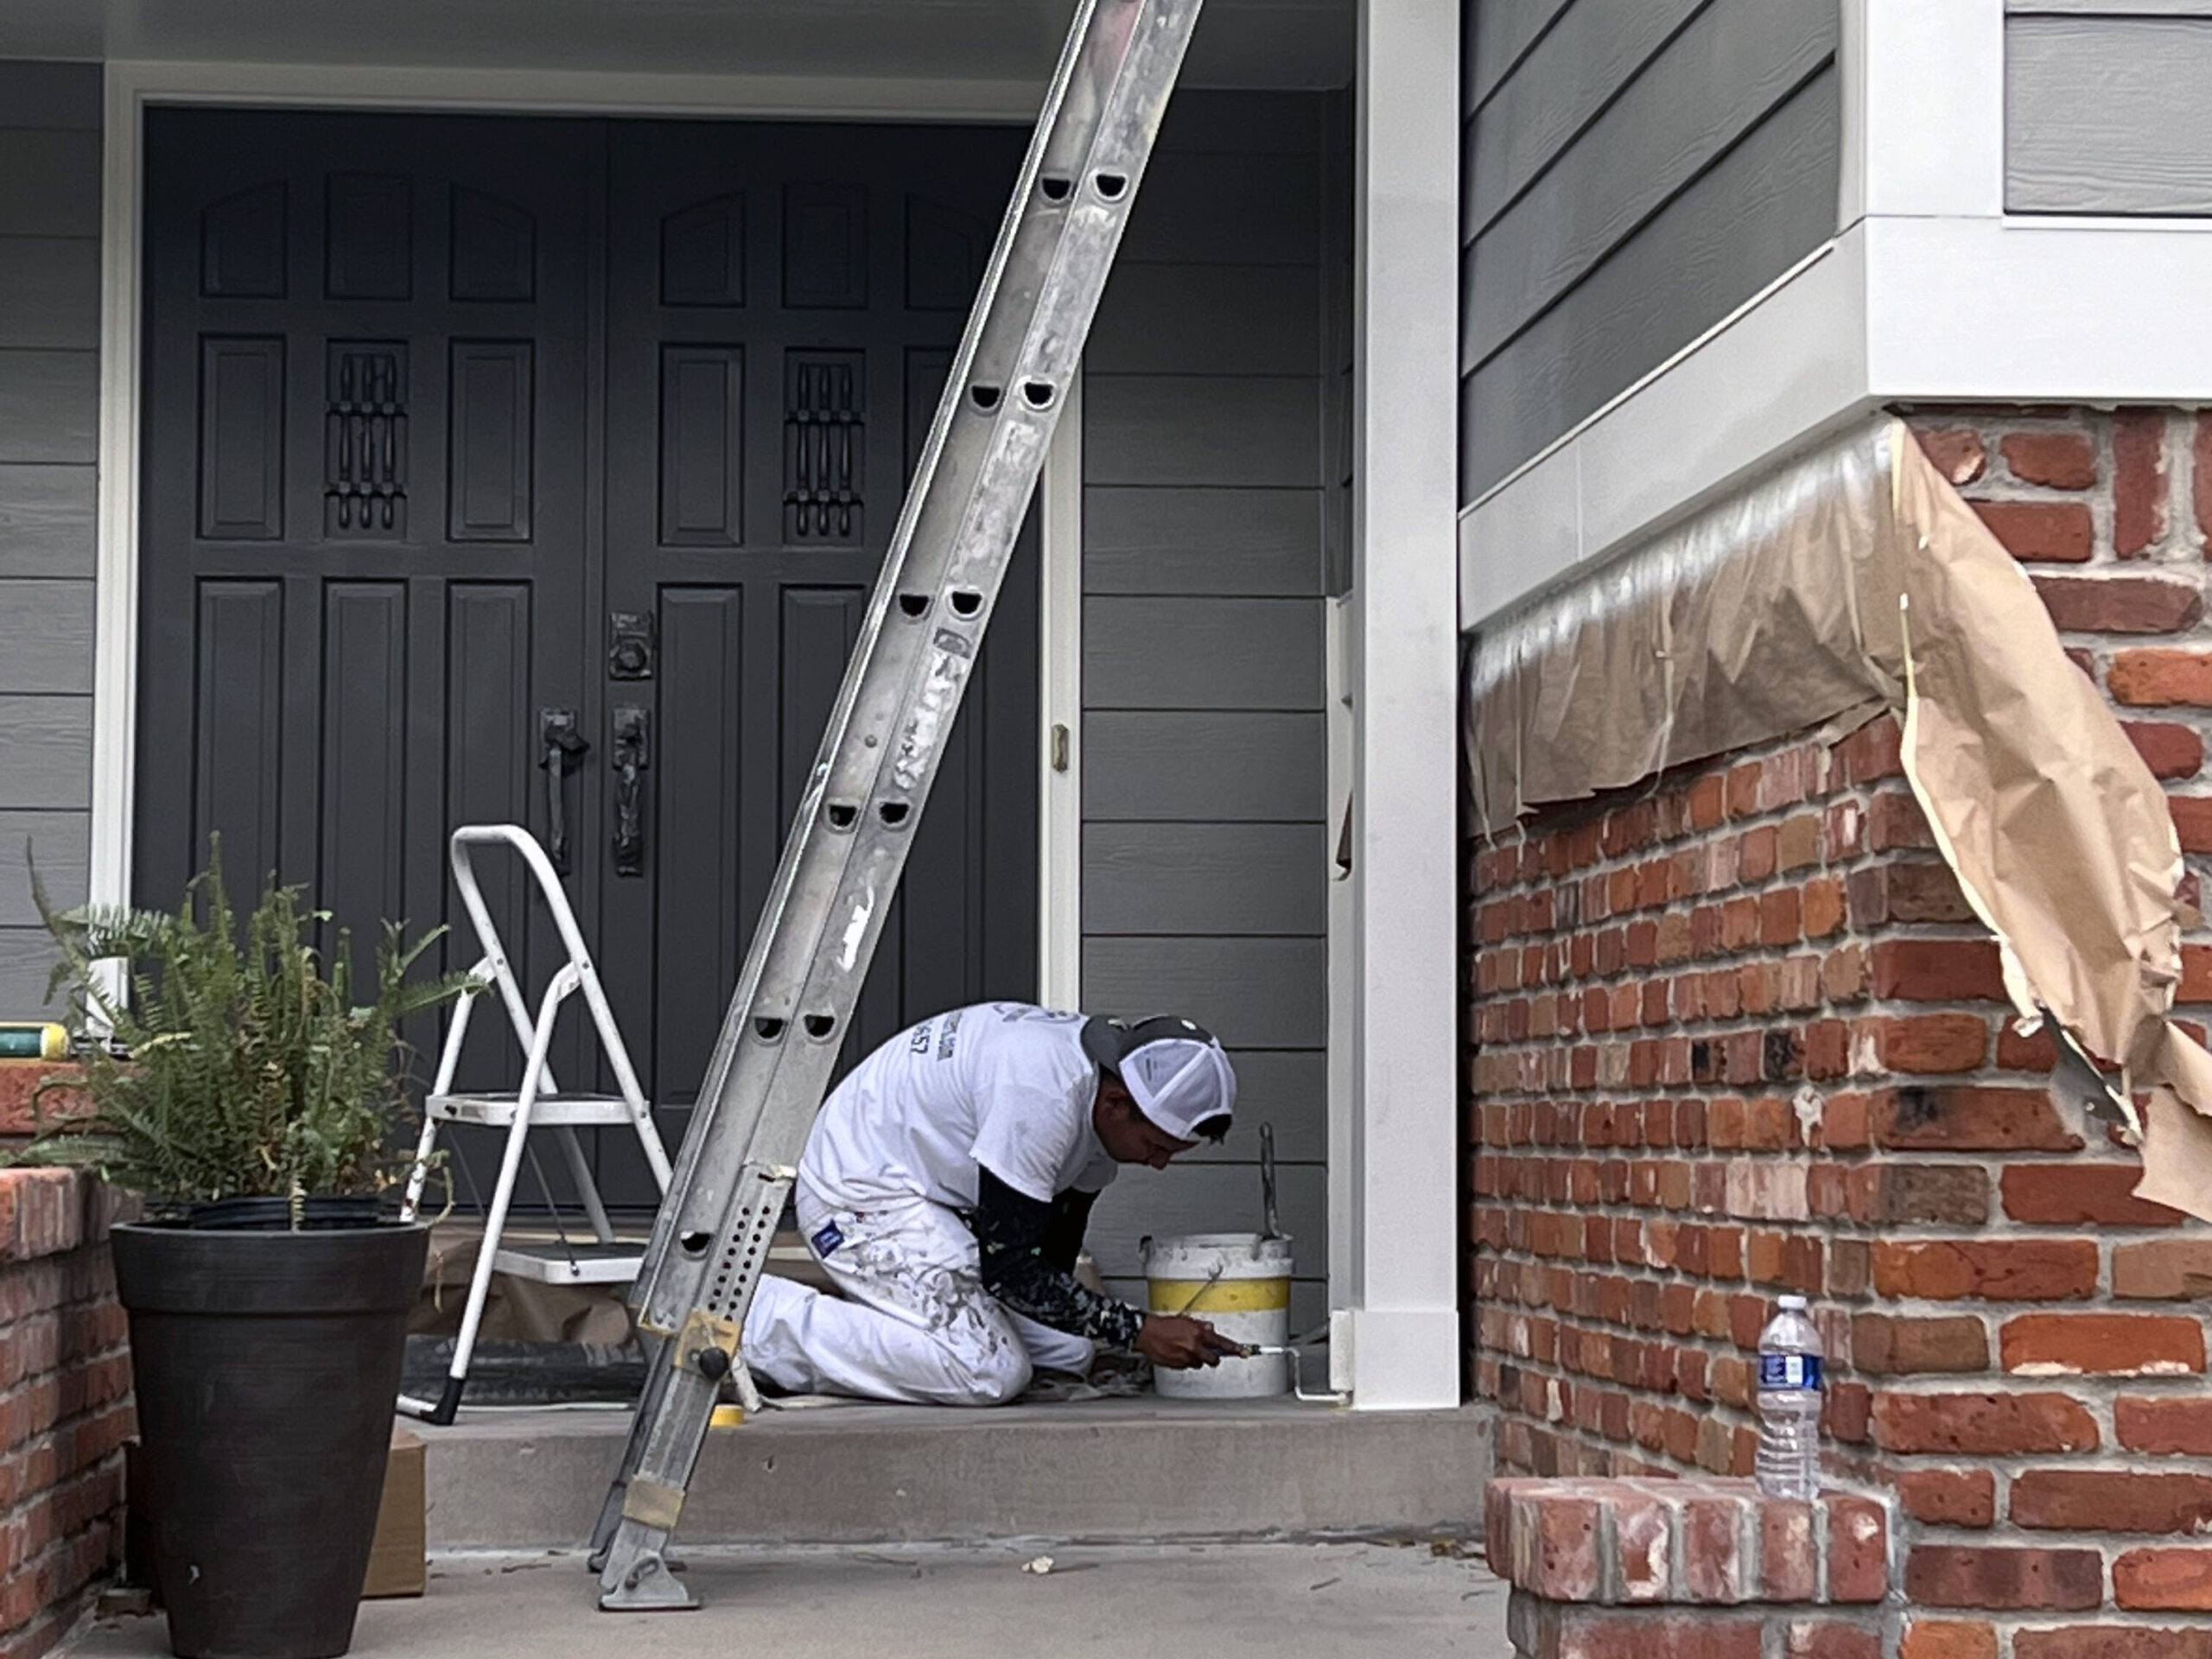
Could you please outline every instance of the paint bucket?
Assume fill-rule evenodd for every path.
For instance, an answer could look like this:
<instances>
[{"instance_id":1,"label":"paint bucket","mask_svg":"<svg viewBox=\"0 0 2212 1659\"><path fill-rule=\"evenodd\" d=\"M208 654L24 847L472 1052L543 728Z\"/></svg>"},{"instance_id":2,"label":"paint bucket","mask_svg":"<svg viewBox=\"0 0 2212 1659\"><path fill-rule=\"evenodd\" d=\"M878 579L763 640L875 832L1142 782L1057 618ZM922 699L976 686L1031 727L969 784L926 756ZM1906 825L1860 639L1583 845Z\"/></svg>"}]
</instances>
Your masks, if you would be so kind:
<instances>
[{"instance_id":1,"label":"paint bucket","mask_svg":"<svg viewBox=\"0 0 2212 1659\"><path fill-rule=\"evenodd\" d=\"M1141 1251L1148 1283L1148 1308L1156 1314L1182 1314L1205 1320L1243 1345L1281 1347L1287 1342L1293 1262L1290 1239L1251 1233L1222 1233L1143 1240ZM1223 1399L1262 1397L1286 1393L1290 1385L1287 1361L1281 1351L1254 1357L1223 1360L1217 1367L1175 1370L1154 1368L1158 1394L1169 1398Z\"/></svg>"}]
</instances>

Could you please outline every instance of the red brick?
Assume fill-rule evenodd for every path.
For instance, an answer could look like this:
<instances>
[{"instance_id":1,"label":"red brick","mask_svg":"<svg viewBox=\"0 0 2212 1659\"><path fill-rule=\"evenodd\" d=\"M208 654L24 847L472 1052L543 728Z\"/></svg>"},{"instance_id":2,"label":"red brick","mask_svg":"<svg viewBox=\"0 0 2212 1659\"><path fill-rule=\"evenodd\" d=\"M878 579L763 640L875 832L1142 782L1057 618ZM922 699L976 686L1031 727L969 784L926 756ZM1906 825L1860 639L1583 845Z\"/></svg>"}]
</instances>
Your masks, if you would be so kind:
<instances>
[{"instance_id":1,"label":"red brick","mask_svg":"<svg viewBox=\"0 0 2212 1659\"><path fill-rule=\"evenodd\" d=\"M1995 941L1908 938L1876 941L1871 954L1872 981L1876 996L1916 1001L2006 1001Z\"/></svg>"},{"instance_id":2,"label":"red brick","mask_svg":"<svg viewBox=\"0 0 2212 1659\"><path fill-rule=\"evenodd\" d=\"M2009 1515L2018 1526L2046 1530L2184 1533L2202 1530L2212 1519L2212 1477L2188 1474L2037 1469L2017 1475L2012 1484Z\"/></svg>"},{"instance_id":3,"label":"red brick","mask_svg":"<svg viewBox=\"0 0 2212 1659\"><path fill-rule=\"evenodd\" d=\"M1878 1063L1886 1069L1915 1076L1969 1071L1981 1066L1988 1053L1989 1033L1986 1020L1970 1014L1942 1014L1900 1017L1867 1021L1865 1027L1872 1034Z\"/></svg>"},{"instance_id":4,"label":"red brick","mask_svg":"<svg viewBox=\"0 0 2212 1659\"><path fill-rule=\"evenodd\" d=\"M1993 1625L1980 1622L1932 1621L1916 1618L1904 1630L1898 1659L1998 1659L1997 1635Z\"/></svg>"},{"instance_id":5,"label":"red brick","mask_svg":"<svg viewBox=\"0 0 2212 1659\"><path fill-rule=\"evenodd\" d=\"M2202 616L2202 592L2193 585L2150 576L2095 576L2037 575L2034 583L2055 626L2063 631L2143 635L2182 632L2194 627Z\"/></svg>"},{"instance_id":6,"label":"red brick","mask_svg":"<svg viewBox=\"0 0 2212 1659\"><path fill-rule=\"evenodd\" d=\"M1980 1320L1972 1317L1910 1319L1879 1314L1854 1314L1852 1322L1851 1357L1855 1370L1874 1376L1977 1372L1986 1369L1990 1357L1986 1333Z\"/></svg>"},{"instance_id":7,"label":"red brick","mask_svg":"<svg viewBox=\"0 0 2212 1659\"><path fill-rule=\"evenodd\" d=\"M2145 647L2120 651L2115 654L2106 681L2113 698L2124 704L2139 707L2212 707L2212 654L2175 649Z\"/></svg>"},{"instance_id":8,"label":"red brick","mask_svg":"<svg viewBox=\"0 0 2212 1659\"><path fill-rule=\"evenodd\" d=\"M1922 1469L1907 1471L1897 1478L1897 1494L1907 1513L1922 1523L1986 1529L1993 1523L1995 1512L1994 1477L1988 1470Z\"/></svg>"},{"instance_id":9,"label":"red brick","mask_svg":"<svg viewBox=\"0 0 2212 1659\"><path fill-rule=\"evenodd\" d=\"M2212 1659L2212 1630L2158 1630L2133 1625L2075 1626L2019 1630L2014 1635L2013 1659Z\"/></svg>"},{"instance_id":10,"label":"red brick","mask_svg":"<svg viewBox=\"0 0 2212 1659\"><path fill-rule=\"evenodd\" d=\"M2086 562L2091 556L2094 532L2088 506L2079 502L1975 502L1971 504L1992 532L2016 558L2024 561Z\"/></svg>"},{"instance_id":11,"label":"red brick","mask_svg":"<svg viewBox=\"0 0 2212 1659\"><path fill-rule=\"evenodd\" d=\"M1875 1287L1879 1295L1948 1300L1968 1297L2011 1301L2049 1301L2089 1296L2096 1290L2099 1264L2097 1244L2088 1239L2025 1239L1893 1241L1877 1240L1873 1257Z\"/></svg>"},{"instance_id":12,"label":"red brick","mask_svg":"<svg viewBox=\"0 0 2212 1659\"><path fill-rule=\"evenodd\" d=\"M2004 1370L2019 1375L2184 1375L2205 1370L2206 1351L2202 1328L2196 1320L2175 1317L2102 1313L2061 1314L2037 1313L2006 1320L1999 1341Z\"/></svg>"},{"instance_id":13,"label":"red brick","mask_svg":"<svg viewBox=\"0 0 2212 1659\"><path fill-rule=\"evenodd\" d=\"M1764 1623L1756 1617L1717 1617L1707 1611L1539 1605L1530 1614L1532 1652L1547 1659L1761 1659L1764 1650Z\"/></svg>"},{"instance_id":14,"label":"red brick","mask_svg":"<svg viewBox=\"0 0 2212 1659\"><path fill-rule=\"evenodd\" d=\"M2212 798L2169 795L2167 804L2183 851L2199 853L2212 852Z\"/></svg>"},{"instance_id":15,"label":"red brick","mask_svg":"<svg viewBox=\"0 0 2212 1659\"><path fill-rule=\"evenodd\" d=\"M2001 1456L2096 1450L2100 1436L2094 1419L2072 1398L2060 1394L1903 1394L1885 1391L1876 1395L1873 1418L1876 1444L1889 1452Z\"/></svg>"},{"instance_id":16,"label":"red brick","mask_svg":"<svg viewBox=\"0 0 2212 1659\"><path fill-rule=\"evenodd\" d=\"M2166 531L2164 440L2166 419L2162 410L2121 410L2113 416L2114 485L2114 551L2121 557L2137 556L2164 537Z\"/></svg>"},{"instance_id":17,"label":"red brick","mask_svg":"<svg viewBox=\"0 0 2212 1659\"><path fill-rule=\"evenodd\" d=\"M2090 1549L2013 1548L1920 1544L1910 1550L1905 1565L1905 1592L1909 1601L1923 1606L2006 1609L2050 1608L2074 1610L2097 1607L2103 1597L2102 1558Z\"/></svg>"},{"instance_id":18,"label":"red brick","mask_svg":"<svg viewBox=\"0 0 2212 1659\"><path fill-rule=\"evenodd\" d=\"M1902 1149L2078 1151L2082 1139L2063 1123L2045 1090L1933 1085L1911 1085L1881 1093L1873 1103L1874 1140L1885 1148Z\"/></svg>"},{"instance_id":19,"label":"red brick","mask_svg":"<svg viewBox=\"0 0 2212 1659\"><path fill-rule=\"evenodd\" d=\"M1882 1659L1883 1647L1879 1634L1873 1629L1832 1619L1793 1620L1785 1630L1784 1659Z\"/></svg>"},{"instance_id":20,"label":"red brick","mask_svg":"<svg viewBox=\"0 0 2212 1659\"><path fill-rule=\"evenodd\" d=\"M1752 1514L1754 1500L1747 1495L1704 1493L1686 1498L1681 1504L1681 1541L1683 1588L1689 1601L1732 1604L1746 1600L1758 1591L1750 1580L1750 1564L1744 1554L1745 1529Z\"/></svg>"},{"instance_id":21,"label":"red brick","mask_svg":"<svg viewBox=\"0 0 2212 1659\"><path fill-rule=\"evenodd\" d=\"M1870 1499L1831 1494L1824 1501L1827 1522L1828 1599L1838 1604L1872 1603L1883 1600L1889 1589L1888 1535L1882 1508Z\"/></svg>"},{"instance_id":22,"label":"red brick","mask_svg":"<svg viewBox=\"0 0 2212 1659\"><path fill-rule=\"evenodd\" d=\"M2199 530L2207 537L2208 556L2212 556L2212 414L2199 413L2193 438L2194 461L2192 490L2194 511Z\"/></svg>"},{"instance_id":23,"label":"red brick","mask_svg":"<svg viewBox=\"0 0 2212 1659\"><path fill-rule=\"evenodd\" d=\"M2212 1457L2212 1397L2146 1397L2122 1395L2114 1404L2116 1436L2122 1446L2145 1453Z\"/></svg>"},{"instance_id":24,"label":"red brick","mask_svg":"<svg viewBox=\"0 0 2212 1659\"><path fill-rule=\"evenodd\" d=\"M2133 1190L2141 1177L2140 1166L2133 1164L2096 1164L2071 1161L2062 1163L2016 1165L2004 1170L2000 1181L2005 1213L2015 1220L2042 1225L2173 1226L2183 1219L2177 1211L2134 1197Z\"/></svg>"},{"instance_id":25,"label":"red brick","mask_svg":"<svg viewBox=\"0 0 2212 1659\"><path fill-rule=\"evenodd\" d=\"M2120 1607L2133 1610L2212 1610L2212 1549L2175 1548L2147 1548L2124 1552L2113 1563L2113 1600Z\"/></svg>"},{"instance_id":26,"label":"red brick","mask_svg":"<svg viewBox=\"0 0 2212 1659\"><path fill-rule=\"evenodd\" d=\"M2134 721L2123 722L2123 729L2154 776L2161 779L2192 779L2202 770L2204 755L2202 737L2191 728L2170 723Z\"/></svg>"},{"instance_id":27,"label":"red brick","mask_svg":"<svg viewBox=\"0 0 2212 1659\"><path fill-rule=\"evenodd\" d=\"M2117 1297L2132 1300L2195 1300L2212 1295L2212 1239L2171 1238L2120 1244L2113 1248L2113 1292Z\"/></svg>"},{"instance_id":28,"label":"red brick","mask_svg":"<svg viewBox=\"0 0 2212 1659\"><path fill-rule=\"evenodd\" d=\"M1977 481L1986 471L1986 452L1979 434L1969 429L1948 428L1915 431L1915 435L1923 453L1946 480L1956 486Z\"/></svg>"},{"instance_id":29,"label":"red brick","mask_svg":"<svg viewBox=\"0 0 2212 1659\"><path fill-rule=\"evenodd\" d=\"M2065 490L2087 490L2097 482L2098 468L2095 448L2087 435L2073 431L2016 432L2003 435L1999 447L2010 471L2023 482Z\"/></svg>"}]
</instances>

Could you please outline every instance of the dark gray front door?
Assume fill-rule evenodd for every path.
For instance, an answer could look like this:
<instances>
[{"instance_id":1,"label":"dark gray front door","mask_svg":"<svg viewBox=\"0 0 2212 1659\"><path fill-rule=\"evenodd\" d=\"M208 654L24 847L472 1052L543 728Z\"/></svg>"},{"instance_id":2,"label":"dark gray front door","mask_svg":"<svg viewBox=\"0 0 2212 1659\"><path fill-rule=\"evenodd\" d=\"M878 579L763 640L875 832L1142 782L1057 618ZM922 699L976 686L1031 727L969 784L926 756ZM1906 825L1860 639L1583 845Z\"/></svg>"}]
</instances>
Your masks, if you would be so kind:
<instances>
[{"instance_id":1,"label":"dark gray front door","mask_svg":"<svg viewBox=\"0 0 2212 1659\"><path fill-rule=\"evenodd\" d=\"M148 118L143 669L136 877L142 899L169 903L219 829L235 888L270 870L305 885L364 941L381 917L454 920L442 865L444 834L461 821L518 821L550 842L556 790L571 892L671 1141L680 1135L1019 161L1022 135L1007 130L586 121L162 110ZM1029 531L931 804L853 1036L855 1051L938 1006L1035 990L1036 537ZM610 1200L651 1200L635 1147L607 1135L600 1150ZM569 722L587 747L560 771L543 767L547 722Z\"/></svg>"}]
</instances>

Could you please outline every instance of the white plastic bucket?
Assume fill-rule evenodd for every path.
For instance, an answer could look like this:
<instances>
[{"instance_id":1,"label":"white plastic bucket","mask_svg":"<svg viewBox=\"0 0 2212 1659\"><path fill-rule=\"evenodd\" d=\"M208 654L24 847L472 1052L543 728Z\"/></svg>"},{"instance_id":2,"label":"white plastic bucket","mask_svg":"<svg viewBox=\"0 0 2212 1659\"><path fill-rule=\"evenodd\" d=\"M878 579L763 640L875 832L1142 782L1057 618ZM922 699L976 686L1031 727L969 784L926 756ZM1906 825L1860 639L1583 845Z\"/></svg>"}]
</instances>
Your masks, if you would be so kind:
<instances>
[{"instance_id":1,"label":"white plastic bucket","mask_svg":"<svg viewBox=\"0 0 2212 1659\"><path fill-rule=\"evenodd\" d=\"M1150 1312L1202 1319L1240 1344L1281 1346L1287 1342L1293 1262L1290 1239L1248 1233L1195 1235L1142 1241ZM1223 1360L1217 1367L1173 1370L1155 1367L1157 1391L1165 1397L1215 1399L1260 1397L1286 1393L1290 1386L1287 1360L1281 1352L1248 1358Z\"/></svg>"}]
</instances>

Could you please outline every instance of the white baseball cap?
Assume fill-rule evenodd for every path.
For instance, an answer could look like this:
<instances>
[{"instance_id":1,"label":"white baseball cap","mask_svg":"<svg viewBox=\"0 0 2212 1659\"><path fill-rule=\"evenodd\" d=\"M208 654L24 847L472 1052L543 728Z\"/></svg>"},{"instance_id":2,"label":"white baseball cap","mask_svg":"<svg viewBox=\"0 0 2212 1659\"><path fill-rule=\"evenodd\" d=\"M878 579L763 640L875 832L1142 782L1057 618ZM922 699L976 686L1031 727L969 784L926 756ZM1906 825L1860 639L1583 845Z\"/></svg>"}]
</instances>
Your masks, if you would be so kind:
<instances>
[{"instance_id":1,"label":"white baseball cap","mask_svg":"<svg viewBox=\"0 0 2212 1659\"><path fill-rule=\"evenodd\" d=\"M1102 1017L1088 1020L1082 1034L1085 1052L1103 1068L1121 1079L1147 1120L1177 1139L1192 1140L1199 1123L1232 1115L1237 1090L1234 1071L1218 1040L1194 1022L1175 1016L1160 1016L1129 1026Z\"/></svg>"}]
</instances>

